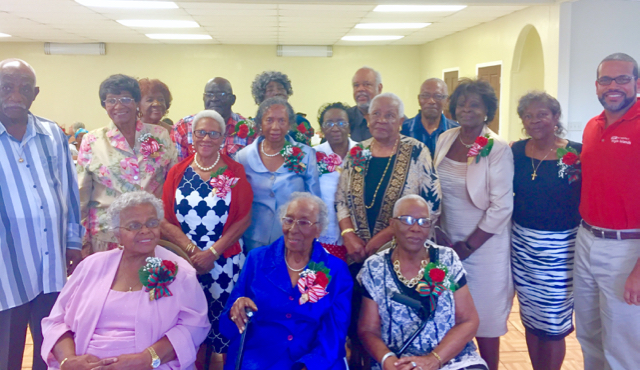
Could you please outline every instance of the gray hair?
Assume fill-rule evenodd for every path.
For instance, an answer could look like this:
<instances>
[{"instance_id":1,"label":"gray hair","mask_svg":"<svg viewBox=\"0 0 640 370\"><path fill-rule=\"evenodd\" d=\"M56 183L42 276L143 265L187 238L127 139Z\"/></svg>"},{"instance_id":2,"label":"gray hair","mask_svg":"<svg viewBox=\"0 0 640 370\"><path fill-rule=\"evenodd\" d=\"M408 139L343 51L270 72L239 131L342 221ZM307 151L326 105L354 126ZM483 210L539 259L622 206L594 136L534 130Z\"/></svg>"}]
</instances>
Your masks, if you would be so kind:
<instances>
[{"instance_id":1,"label":"gray hair","mask_svg":"<svg viewBox=\"0 0 640 370\"><path fill-rule=\"evenodd\" d=\"M206 118L210 118L214 120L219 124L221 133L224 136L226 129L226 125L223 118L219 113L214 110L203 110L195 115L192 121L192 134L194 133L197 123L201 119Z\"/></svg>"},{"instance_id":2,"label":"gray hair","mask_svg":"<svg viewBox=\"0 0 640 370\"><path fill-rule=\"evenodd\" d=\"M123 211L129 208L147 204L151 204L156 210L156 215L159 220L163 219L164 217L163 203L157 198L151 194L145 191L136 191L125 193L118 197L109 207L107 211L107 216L111 223L111 228L114 229L120 227L120 216Z\"/></svg>"},{"instance_id":3,"label":"gray hair","mask_svg":"<svg viewBox=\"0 0 640 370\"><path fill-rule=\"evenodd\" d=\"M632 63L633 67L633 72L632 70L633 75L637 80L638 76L638 64L636 60L632 57L624 53L619 52L617 53L611 54L604 58L599 64L597 68L597 78L599 78L599 73L600 67L604 62L609 61L622 61Z\"/></svg>"},{"instance_id":4,"label":"gray hair","mask_svg":"<svg viewBox=\"0 0 640 370\"><path fill-rule=\"evenodd\" d=\"M397 214L399 213L399 209L401 204L408 201L414 201L420 203L421 203L425 206L429 213L429 218L431 215L431 210L429 205L427 201L422 197L416 194L410 194L402 197L394 204L393 211L393 217L397 217L401 215Z\"/></svg>"},{"instance_id":5,"label":"gray hair","mask_svg":"<svg viewBox=\"0 0 640 370\"><path fill-rule=\"evenodd\" d=\"M376 101L383 98L388 98L392 100L397 103L399 117L404 117L404 105L401 99L395 94L390 92L385 92L387 93L382 93L376 96L372 99L370 104L369 107L369 113L370 115L372 113L372 109Z\"/></svg>"},{"instance_id":6,"label":"gray hair","mask_svg":"<svg viewBox=\"0 0 640 370\"><path fill-rule=\"evenodd\" d=\"M291 105L288 101L283 98L279 97L274 97L266 99L260 104L256 116L255 121L256 125L260 128L262 127L262 120L264 115L268 109L275 105L281 105L286 109L288 116L290 126L295 127L296 121L296 115Z\"/></svg>"},{"instance_id":7,"label":"gray hair","mask_svg":"<svg viewBox=\"0 0 640 370\"><path fill-rule=\"evenodd\" d=\"M81 122L76 122L71 125L71 128L73 134L75 134L76 133L78 129L85 128L85 124Z\"/></svg>"},{"instance_id":8,"label":"gray hair","mask_svg":"<svg viewBox=\"0 0 640 370\"><path fill-rule=\"evenodd\" d=\"M533 103L540 103L545 105L551 112L553 116L557 115L561 116L561 107L559 101L548 93L541 91L534 90L529 92L520 98L517 109L517 112L520 118L523 119L524 111ZM559 120L555 132L556 136L562 136L566 131L561 122Z\"/></svg>"},{"instance_id":9,"label":"gray hair","mask_svg":"<svg viewBox=\"0 0 640 370\"><path fill-rule=\"evenodd\" d=\"M378 85L382 84L382 78L380 72L379 72L368 66L364 66L359 69L360 70L366 69L374 73L375 76L376 90Z\"/></svg>"},{"instance_id":10,"label":"gray hair","mask_svg":"<svg viewBox=\"0 0 640 370\"><path fill-rule=\"evenodd\" d=\"M252 95L256 104L260 104L264 101L266 93L267 86L270 82L274 81L278 82L283 85L284 89L286 90L287 96L293 95L293 91L291 83L287 75L277 71L266 71L258 75L257 75L251 86Z\"/></svg>"},{"instance_id":11,"label":"gray hair","mask_svg":"<svg viewBox=\"0 0 640 370\"><path fill-rule=\"evenodd\" d=\"M287 211L289 207L293 202L298 200L306 202L310 202L315 203L319 210L317 221L320 226L320 233L324 232L329 223L328 212L328 207L321 198L310 193L306 192L293 192L290 197L288 202L279 208L278 214L280 219L285 216Z\"/></svg>"}]
</instances>

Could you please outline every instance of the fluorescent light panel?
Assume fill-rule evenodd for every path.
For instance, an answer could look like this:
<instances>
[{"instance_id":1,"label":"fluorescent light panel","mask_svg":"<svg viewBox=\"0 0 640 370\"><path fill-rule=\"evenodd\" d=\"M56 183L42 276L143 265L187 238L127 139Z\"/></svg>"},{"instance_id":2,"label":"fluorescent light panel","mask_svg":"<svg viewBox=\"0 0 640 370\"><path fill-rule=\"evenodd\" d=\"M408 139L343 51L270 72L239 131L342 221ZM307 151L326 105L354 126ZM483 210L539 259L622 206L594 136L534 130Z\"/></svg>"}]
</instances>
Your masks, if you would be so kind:
<instances>
[{"instance_id":1,"label":"fluorescent light panel","mask_svg":"<svg viewBox=\"0 0 640 370\"><path fill-rule=\"evenodd\" d=\"M384 36L379 36L371 35L369 36L345 36L341 38L341 40L346 41L386 41L397 40L402 38L405 36L390 36L392 35Z\"/></svg>"},{"instance_id":2,"label":"fluorescent light panel","mask_svg":"<svg viewBox=\"0 0 640 370\"><path fill-rule=\"evenodd\" d=\"M11 35L3 33L0 33L0 37L11 37Z\"/></svg>"},{"instance_id":3,"label":"fluorescent light panel","mask_svg":"<svg viewBox=\"0 0 640 370\"><path fill-rule=\"evenodd\" d=\"M200 27L198 23L194 21L174 20L117 20L117 22L125 26L131 27L148 28L196 28Z\"/></svg>"},{"instance_id":4,"label":"fluorescent light panel","mask_svg":"<svg viewBox=\"0 0 640 370\"><path fill-rule=\"evenodd\" d=\"M461 10L467 7L465 5L379 5L372 11L377 12L453 12Z\"/></svg>"},{"instance_id":5,"label":"fluorescent light panel","mask_svg":"<svg viewBox=\"0 0 640 370\"><path fill-rule=\"evenodd\" d=\"M362 29L418 29L426 27L432 23L360 23L355 26L355 28Z\"/></svg>"},{"instance_id":6,"label":"fluorescent light panel","mask_svg":"<svg viewBox=\"0 0 640 370\"><path fill-rule=\"evenodd\" d=\"M147 38L162 40L209 40L213 38L209 35L199 34L146 34Z\"/></svg>"},{"instance_id":7,"label":"fluorescent light panel","mask_svg":"<svg viewBox=\"0 0 640 370\"><path fill-rule=\"evenodd\" d=\"M80 4L89 7L121 8L126 9L175 9L179 6L173 2L169 1L139 1L117 0L74 0Z\"/></svg>"}]
</instances>

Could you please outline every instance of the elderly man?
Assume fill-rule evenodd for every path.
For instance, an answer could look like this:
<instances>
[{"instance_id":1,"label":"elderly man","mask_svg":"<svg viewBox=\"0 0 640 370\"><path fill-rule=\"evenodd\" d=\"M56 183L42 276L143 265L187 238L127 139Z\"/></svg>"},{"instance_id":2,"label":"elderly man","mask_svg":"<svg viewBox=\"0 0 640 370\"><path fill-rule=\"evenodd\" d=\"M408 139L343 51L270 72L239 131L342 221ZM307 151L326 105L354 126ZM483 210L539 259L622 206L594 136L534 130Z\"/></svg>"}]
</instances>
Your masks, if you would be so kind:
<instances>
[{"instance_id":1,"label":"elderly man","mask_svg":"<svg viewBox=\"0 0 640 370\"><path fill-rule=\"evenodd\" d=\"M624 53L616 53L605 58L598 67L596 85L597 96L604 108L604 112L590 120L584 130L581 158L583 179L580 212L583 219L577 235L574 271L574 288L577 337L582 347L585 370L618 369L637 369L640 362L640 214L640 172L637 167L640 162L640 105L637 101L638 79L638 64L634 59Z\"/></svg>"},{"instance_id":2,"label":"elderly man","mask_svg":"<svg viewBox=\"0 0 640 370\"><path fill-rule=\"evenodd\" d=\"M367 124L367 119L365 118L368 114L369 107L372 99L383 91L382 79L380 73L369 67L366 66L359 69L355 74L352 80L353 94L356 105L348 110L349 121L351 132L351 138L355 141L359 142L368 139L372 137Z\"/></svg>"},{"instance_id":3,"label":"elderly man","mask_svg":"<svg viewBox=\"0 0 640 370\"><path fill-rule=\"evenodd\" d=\"M204 106L206 110L214 110L222 116L226 123L225 138L225 142L221 150L223 154L233 155L238 151L253 142L257 136L257 131L252 135L247 135L243 132L237 132L236 125L239 121L247 120L242 116L232 111L232 107L236 101L236 97L233 92L230 82L222 77L215 77L206 83L203 96ZM192 144L192 121L195 114L183 118L176 123L171 133L171 137L175 144L178 151L179 160L183 160L194 152Z\"/></svg>"},{"instance_id":4,"label":"elderly man","mask_svg":"<svg viewBox=\"0 0 640 370\"><path fill-rule=\"evenodd\" d=\"M80 223L79 196L75 169L64 132L53 122L33 115L29 109L39 92L34 69L24 61L16 59L8 59L0 62L0 174L0 276L0 369L21 369L27 324L30 328L34 345L33 369L48 369L39 354L42 342L41 320L48 315L66 280L67 275L81 259L81 240L84 230Z\"/></svg>"},{"instance_id":5,"label":"elderly man","mask_svg":"<svg viewBox=\"0 0 640 370\"><path fill-rule=\"evenodd\" d=\"M424 81L420 89L418 100L421 109L416 117L404 121L401 131L402 134L417 139L428 147L432 158L433 158L437 140L442 133L451 128L458 127L460 124L446 118L443 113L443 104L447 98L447 86L443 80L436 78L431 78Z\"/></svg>"}]
</instances>

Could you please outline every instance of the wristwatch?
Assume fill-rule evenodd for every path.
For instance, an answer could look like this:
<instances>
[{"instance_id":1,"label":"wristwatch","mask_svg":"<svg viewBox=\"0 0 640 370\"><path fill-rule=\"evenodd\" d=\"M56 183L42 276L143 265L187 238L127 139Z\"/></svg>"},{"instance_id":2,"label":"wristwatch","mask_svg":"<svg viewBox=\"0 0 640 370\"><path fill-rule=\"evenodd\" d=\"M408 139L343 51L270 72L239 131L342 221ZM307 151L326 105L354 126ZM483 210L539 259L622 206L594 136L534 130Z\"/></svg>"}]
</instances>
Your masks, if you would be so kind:
<instances>
[{"instance_id":1,"label":"wristwatch","mask_svg":"<svg viewBox=\"0 0 640 370\"><path fill-rule=\"evenodd\" d=\"M154 369L158 368L161 364L161 360L155 351L152 347L148 347L147 349L149 352L152 358L151 367Z\"/></svg>"}]
</instances>

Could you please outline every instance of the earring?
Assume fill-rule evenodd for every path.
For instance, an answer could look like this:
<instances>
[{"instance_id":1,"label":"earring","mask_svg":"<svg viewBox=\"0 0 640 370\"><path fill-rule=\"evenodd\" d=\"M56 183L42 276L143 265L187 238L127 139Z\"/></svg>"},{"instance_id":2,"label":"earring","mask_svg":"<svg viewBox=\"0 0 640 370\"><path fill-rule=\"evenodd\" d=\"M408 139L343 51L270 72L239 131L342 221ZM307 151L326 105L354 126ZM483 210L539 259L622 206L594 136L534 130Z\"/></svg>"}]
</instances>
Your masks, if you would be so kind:
<instances>
[{"instance_id":1,"label":"earring","mask_svg":"<svg viewBox=\"0 0 640 370\"><path fill-rule=\"evenodd\" d=\"M488 116L485 116L484 121L485 122L489 121L488 120Z\"/></svg>"}]
</instances>

